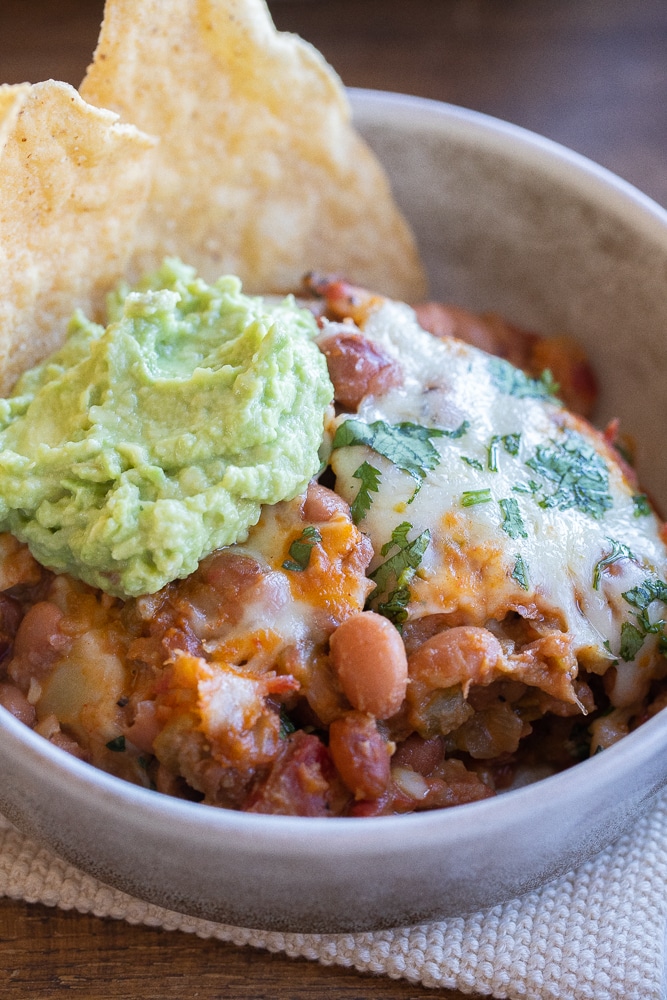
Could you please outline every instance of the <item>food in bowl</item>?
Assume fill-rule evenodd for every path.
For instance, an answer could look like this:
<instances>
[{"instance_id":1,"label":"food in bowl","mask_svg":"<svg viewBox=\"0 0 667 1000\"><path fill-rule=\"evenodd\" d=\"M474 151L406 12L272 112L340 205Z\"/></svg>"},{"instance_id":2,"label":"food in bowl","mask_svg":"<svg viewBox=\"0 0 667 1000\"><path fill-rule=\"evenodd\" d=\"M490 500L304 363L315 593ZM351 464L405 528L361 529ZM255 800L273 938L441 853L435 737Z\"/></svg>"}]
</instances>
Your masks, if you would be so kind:
<instances>
[{"instance_id":1,"label":"food in bowl","mask_svg":"<svg viewBox=\"0 0 667 1000\"><path fill-rule=\"evenodd\" d=\"M131 132L146 171L124 258L114 242L109 265L129 273L168 250L189 251L214 288L172 260L157 280L119 292L104 324L77 317L63 348L24 376L4 406L4 475L0 490L3 535L4 705L51 742L118 776L174 796L243 811L316 816L373 816L435 809L484 799L540 770L553 772L609 746L663 705L665 550L660 524L619 452L616 428L601 435L554 400L556 381L585 413L594 395L590 372L577 350L450 307L408 305L336 279L311 275L295 300L241 299L238 278L217 277L221 261L232 258L250 285L266 280L270 294L294 283L296 264L281 252L298 246L300 268L343 257L355 277L380 264L382 281L418 296L422 274L411 239L372 159L359 152L352 186L345 151L359 151L331 80L312 54L297 57L332 97L336 141L311 148L311 196L321 192L320 153L340 212L306 198L306 237L277 241L269 224L294 216L293 177L284 211L269 136L247 112L275 110L252 73L222 74L243 109L241 128L228 116L185 156L183 124L157 90L140 88L126 67L144 65L154 38L142 19L156 14L155 3L135 9L118 0L109 4L97 57L82 89L88 100L105 101L150 133ZM231 309L245 340L258 349L287 318L289 349L268 354L266 381L196 339L219 294L238 297ZM163 25L182 24L190 55L210 54L219 71L222 24L201 26L190 4L177 3ZM56 84L9 97L41 111L51 97L119 131ZM227 386L219 406L202 391L156 406L157 383L179 387L200 377ZM253 447L228 455L201 450L215 435L224 408L226 440L255 435ZM288 50L265 31L263 18L245 22L273 55L261 72L270 78ZM185 74L191 97L208 77L196 58ZM253 401L247 421L229 417L228 399ZM263 211L238 186L255 154L261 162L248 187ZM179 60L163 68L167 89L184 74ZM228 150L261 137L236 163ZM97 448L111 427L121 447ZM362 228L363 261L348 252ZM213 172L233 162L232 181ZM369 189L382 224L366 209ZM281 163L297 138L289 128ZM478 345L497 348L500 358L479 352Z\"/></svg>"},{"instance_id":2,"label":"food in bowl","mask_svg":"<svg viewBox=\"0 0 667 1000\"><path fill-rule=\"evenodd\" d=\"M124 289L113 301L113 320L104 332L77 319L62 350L18 383L0 440L6 473L0 478L5 550L3 704L53 743L111 773L168 794L243 811L311 816L375 816L449 807L491 796L536 771L555 772L609 746L665 704L667 557L661 525L617 446L615 426L604 435L560 403L550 369L535 379L503 357L421 328L454 322L467 337L496 334L504 353L542 355L548 343L510 327L438 305L413 308L338 280L309 275L300 298L277 303L243 297L236 279L222 278L211 289L190 269L172 260L134 292ZM208 499L213 520L220 509L217 482L200 484L205 471L224 462L197 439L180 465L178 444L192 429L178 429L186 363L198 390L186 401L189 419L198 401L208 419L243 439L224 401L259 381L257 368L243 366L239 352L220 354L219 297L224 299L248 358L275 366L252 399L253 424L270 428L255 452L236 452L220 479L276 481L283 496L254 506L232 545L212 535L194 570L172 555L183 548L179 519L196 535L187 514ZM581 387L576 401L588 409L593 379L575 347L562 340L550 352L565 383ZM286 485L277 472L303 451L308 462ZM62 412L44 447L44 417L55 397ZM228 379L219 405L205 394L217 372ZM296 340L288 359L276 349L290 324ZM270 403L287 397L290 424L279 422ZM201 301L206 305L206 352L198 339ZM99 448L112 423L121 446ZM307 372L297 405L292 381L297 372ZM156 397L166 399L167 421L160 425ZM129 483L138 496L121 519ZM66 435L66 475L56 449ZM307 484L320 448L323 469ZM122 360L108 380L109 352ZM155 530L148 538L140 528L144 513ZM139 361L141 345L150 346L150 365ZM119 413L118 401L130 396L135 407ZM45 480L37 456L56 472ZM91 379L93 357L105 378ZM14 538L26 541L39 563ZM166 582L154 567L168 566ZM144 410L140 384L148 385ZM222 527L232 520L223 506Z\"/></svg>"}]
</instances>

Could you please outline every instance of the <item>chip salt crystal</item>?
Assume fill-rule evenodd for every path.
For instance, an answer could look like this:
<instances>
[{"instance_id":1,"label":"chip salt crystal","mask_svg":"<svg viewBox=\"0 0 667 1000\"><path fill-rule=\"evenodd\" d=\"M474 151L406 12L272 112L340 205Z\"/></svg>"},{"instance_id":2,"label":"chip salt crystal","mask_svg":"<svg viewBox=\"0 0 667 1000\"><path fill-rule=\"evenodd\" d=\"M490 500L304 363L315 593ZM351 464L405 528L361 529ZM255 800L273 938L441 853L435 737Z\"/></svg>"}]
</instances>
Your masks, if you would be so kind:
<instances>
[{"instance_id":1,"label":"chip salt crystal","mask_svg":"<svg viewBox=\"0 0 667 1000\"><path fill-rule=\"evenodd\" d=\"M353 128L346 96L340 80L314 48L296 36L276 31L264 0L107 0L98 47L80 91L87 101L119 112L123 119L160 138L150 201L139 230L134 265L138 274L155 268L165 256L178 255L211 282L222 273L238 273L249 292L286 291L298 286L305 271L341 272L355 281L411 302L423 296L426 284L411 231L394 203L384 171Z\"/></svg>"},{"instance_id":2,"label":"chip salt crystal","mask_svg":"<svg viewBox=\"0 0 667 1000\"><path fill-rule=\"evenodd\" d=\"M71 314L77 306L95 315L107 291L124 273L137 220L146 200L151 174L150 161L156 141L132 125L119 123L117 114L88 105L70 85L48 80L42 83L0 87L0 282L3 292L0 302L0 392L8 392L19 373L61 344Z\"/></svg>"}]
</instances>

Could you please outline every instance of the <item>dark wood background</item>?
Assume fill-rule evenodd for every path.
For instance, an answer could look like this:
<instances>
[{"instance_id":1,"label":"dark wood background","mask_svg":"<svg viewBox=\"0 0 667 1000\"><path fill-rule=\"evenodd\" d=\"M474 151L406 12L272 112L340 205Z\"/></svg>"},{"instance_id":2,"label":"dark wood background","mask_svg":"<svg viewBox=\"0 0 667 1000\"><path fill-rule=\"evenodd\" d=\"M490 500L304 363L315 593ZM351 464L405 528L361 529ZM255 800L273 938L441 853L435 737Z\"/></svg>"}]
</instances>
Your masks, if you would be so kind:
<instances>
[{"instance_id":1,"label":"dark wood background","mask_svg":"<svg viewBox=\"0 0 667 1000\"><path fill-rule=\"evenodd\" d=\"M319 48L347 85L412 93L473 108L540 132L600 162L667 207L667 2L663 0L274 0L269 5L278 28L299 33ZM429 990L397 982L168 932L7 900L0 901L0 995L43 1000L65 996L142 1000L190 997L209 1000L225 997L276 1000L344 1000L438 997L463 1000L463 994ZM103 5L100 0L0 0L0 81L9 83L53 77L78 85L95 46Z\"/></svg>"}]
</instances>

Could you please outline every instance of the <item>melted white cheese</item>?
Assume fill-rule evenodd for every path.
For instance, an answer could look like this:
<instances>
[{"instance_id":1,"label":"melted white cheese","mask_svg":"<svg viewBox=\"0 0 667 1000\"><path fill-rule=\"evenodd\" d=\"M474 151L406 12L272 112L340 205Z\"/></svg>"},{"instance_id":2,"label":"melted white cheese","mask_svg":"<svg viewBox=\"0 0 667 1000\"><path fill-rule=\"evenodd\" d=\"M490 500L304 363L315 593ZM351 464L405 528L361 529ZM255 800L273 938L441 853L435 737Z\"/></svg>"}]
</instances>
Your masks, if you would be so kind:
<instances>
[{"instance_id":1,"label":"melted white cheese","mask_svg":"<svg viewBox=\"0 0 667 1000\"><path fill-rule=\"evenodd\" d=\"M600 673L618 659L613 702L623 705L642 696L657 656L655 635L647 635L636 654L628 657L627 628L636 624L636 610L623 595L649 578L665 579L667 556L654 515L636 516L632 490L606 441L582 419L569 415L555 401L523 395L521 379L518 394L502 383L502 364L476 349L455 340L440 340L421 330L410 307L388 301L365 323L364 334L401 363L405 382L380 397L365 397L357 414L337 417L338 426L352 417L368 424L380 420L393 425L407 421L452 432L464 426L461 436L432 437L440 459L416 491L419 481L365 445L334 449L331 460L340 494L352 503L361 485L353 474L365 460L381 472L381 482L359 527L370 536L376 556L371 571L387 558L379 554L398 524L410 522L410 540L428 528L431 539L410 589L409 618L448 612L462 623L483 624L517 610L539 630L559 629L572 635L574 652L585 667ZM543 461L569 447L575 472L588 453L588 463L601 478L600 496L592 497L584 479L577 494L562 494ZM664 605L654 601L649 610L652 622L664 615ZM466 507L465 494L489 499ZM600 563L616 552L617 557L606 566ZM520 516L508 519L502 508Z\"/></svg>"}]
</instances>

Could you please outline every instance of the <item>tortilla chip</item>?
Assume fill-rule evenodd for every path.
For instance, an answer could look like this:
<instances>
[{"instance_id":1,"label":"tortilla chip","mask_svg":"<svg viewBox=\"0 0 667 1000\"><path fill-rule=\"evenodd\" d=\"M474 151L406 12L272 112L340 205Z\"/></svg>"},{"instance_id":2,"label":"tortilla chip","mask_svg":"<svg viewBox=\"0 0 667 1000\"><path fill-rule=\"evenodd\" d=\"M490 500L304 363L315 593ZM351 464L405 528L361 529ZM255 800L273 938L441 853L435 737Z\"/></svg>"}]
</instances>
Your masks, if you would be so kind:
<instances>
[{"instance_id":1,"label":"tortilla chip","mask_svg":"<svg viewBox=\"0 0 667 1000\"><path fill-rule=\"evenodd\" d=\"M307 270L342 273L349 279L402 299L413 300L422 297L426 283L411 233L393 201L386 176L373 155L352 128L346 95L341 83L316 50L296 36L276 32L264 0L107 0L98 48L80 91L87 101L117 111L123 119L160 138L149 207L140 227L134 265L137 273L152 269L167 255L178 255L210 281L226 272L239 274L249 292L281 291L296 287Z\"/></svg>"},{"instance_id":2,"label":"tortilla chip","mask_svg":"<svg viewBox=\"0 0 667 1000\"><path fill-rule=\"evenodd\" d=\"M0 150L6 141L15 123L24 99L30 89L30 83L10 86L6 85L0 86Z\"/></svg>"},{"instance_id":3,"label":"tortilla chip","mask_svg":"<svg viewBox=\"0 0 667 1000\"><path fill-rule=\"evenodd\" d=\"M94 315L102 304L103 296L124 272L136 223L149 191L154 140L130 125L118 124L118 115L85 104L75 89L64 83L51 82L0 87L0 357L0 392L7 393L19 373L55 349L62 341L68 320L77 306Z\"/></svg>"}]
</instances>

